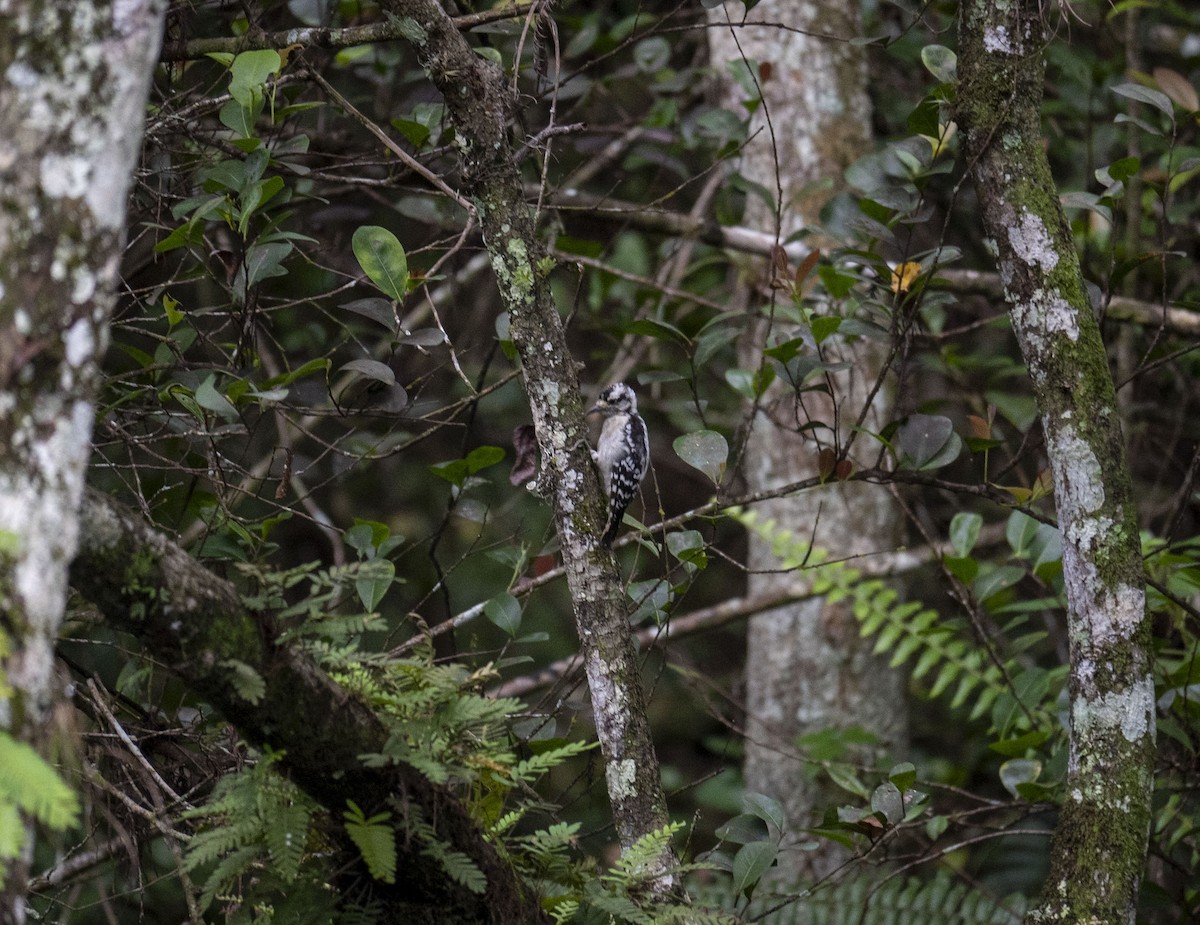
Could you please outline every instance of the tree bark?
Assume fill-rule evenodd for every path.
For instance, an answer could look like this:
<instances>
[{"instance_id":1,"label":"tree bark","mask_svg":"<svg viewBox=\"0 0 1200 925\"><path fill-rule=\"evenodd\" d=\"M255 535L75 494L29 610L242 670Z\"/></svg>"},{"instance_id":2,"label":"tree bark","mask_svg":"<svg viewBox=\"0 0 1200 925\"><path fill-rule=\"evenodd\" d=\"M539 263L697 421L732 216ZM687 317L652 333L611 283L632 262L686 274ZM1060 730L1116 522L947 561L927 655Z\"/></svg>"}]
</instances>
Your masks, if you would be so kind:
<instances>
[{"instance_id":1,"label":"tree bark","mask_svg":"<svg viewBox=\"0 0 1200 925\"><path fill-rule=\"evenodd\" d=\"M1070 754L1064 801L1052 844L1050 873L1040 904L1029 914L1030 923L1134 922L1150 824L1155 746L1155 707L1140 544L1113 383L1095 314L1088 303L1069 225L1061 209L1044 148L1040 120L1043 80L1041 7L1034 1L970 0L961 6L958 76L958 122L966 131L967 152L987 231L998 247L998 266L1013 325L1033 381L1052 471L1062 545L1070 648Z\"/></svg>"},{"instance_id":2,"label":"tree bark","mask_svg":"<svg viewBox=\"0 0 1200 925\"><path fill-rule=\"evenodd\" d=\"M460 148L464 192L472 199L510 323L511 338L518 352L541 455L539 489L550 498L571 593L616 831L623 849L668 824L666 802L644 702L623 587L613 555L599 546L607 510L589 452L576 366L549 285L550 262L536 234L509 135L517 101L500 69L474 52L439 5L429 0L390 0L385 6L412 25L404 32L445 101ZM673 851L667 850L650 873L657 891L676 891L679 882L671 871L678 863Z\"/></svg>"},{"instance_id":3,"label":"tree bark","mask_svg":"<svg viewBox=\"0 0 1200 925\"><path fill-rule=\"evenodd\" d=\"M395 921L461 922L532 923L544 920L535 897L524 891L515 872L498 854L454 795L429 781L419 770L403 764L372 768L362 764L361 755L384 753L389 733L369 707L330 679L310 658L272 641L260 618L246 611L235 587L198 565L187 553L142 522L140 518L93 491L87 491L82 508L80 551L71 568L71 582L112 624L138 637L156 658L212 703L249 741L287 752L282 763L294 780L335 815L342 813L349 797L372 811L394 799L415 805L445 843L469 856L487 879L486 891L479 896L453 881L420 853L420 846L400 833L396 840L402 876L394 887L376 886ZM240 691L238 671L247 667L265 680L263 697L253 702Z\"/></svg>"},{"instance_id":4,"label":"tree bark","mask_svg":"<svg viewBox=\"0 0 1200 925\"><path fill-rule=\"evenodd\" d=\"M97 358L104 354L122 244L126 198L140 143L147 94L161 36L163 0L79 0L69 3L14 0L0 7L0 301L0 599L0 638L6 694L0 705L0 731L42 747L46 720L55 698L53 647L65 604L67 569L77 543L77 512L90 445ZM24 886L28 863L12 865L5 881L0 918L17 924L25 920ZM30 858L34 839L30 830L24 861Z\"/></svg>"},{"instance_id":5,"label":"tree bark","mask_svg":"<svg viewBox=\"0 0 1200 925\"><path fill-rule=\"evenodd\" d=\"M849 37L860 32L858 5L820 0L765 0L752 8L751 22L785 24L794 29L728 22L726 7L718 7L712 17L725 27L709 29L711 65L721 75L729 61L751 60L764 102L751 121L752 140L744 147L738 170L776 195L780 204L777 216L756 197L749 203L745 224L759 230L775 230L779 244L815 221L846 166L869 149L870 135L865 56L861 47L818 37L821 33ZM861 637L851 609L817 598L780 607L752 618L748 627L746 787L781 800L794 827L813 825L822 807L833 804L841 791L806 776L795 743L798 737L821 730L861 726L879 738L878 754L903 746L908 737L903 675L871 652L872 642ZM802 403L795 392L778 384L765 394L745 446L743 472L752 493L817 475L821 446L843 446L880 372L885 354L876 344L826 344L852 362L850 370L832 376L833 400L809 393ZM895 549L902 517L890 495L872 485L843 484L772 500L756 507L763 516L841 557ZM749 537L750 596L777 594L795 581L780 571L769 541L753 533ZM849 850L830 842L816 852L802 852L787 861L786 870L807 880L824 876L849 858ZM743 365L756 368L769 338L780 329L764 321L744 340ZM876 393L865 426L877 432L891 416L891 397L885 388ZM724 96L727 107L741 111L743 92L726 80ZM821 420L830 429L800 431L811 420Z\"/></svg>"}]
</instances>

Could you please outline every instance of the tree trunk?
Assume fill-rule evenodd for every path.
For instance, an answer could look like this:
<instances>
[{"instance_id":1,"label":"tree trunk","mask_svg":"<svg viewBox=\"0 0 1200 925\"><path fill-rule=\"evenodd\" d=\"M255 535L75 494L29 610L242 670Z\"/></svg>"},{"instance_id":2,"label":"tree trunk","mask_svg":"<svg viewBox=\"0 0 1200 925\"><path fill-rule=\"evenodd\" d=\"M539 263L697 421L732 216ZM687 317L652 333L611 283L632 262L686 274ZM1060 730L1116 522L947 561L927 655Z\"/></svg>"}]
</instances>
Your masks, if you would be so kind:
<instances>
[{"instance_id":1,"label":"tree trunk","mask_svg":"<svg viewBox=\"0 0 1200 925\"><path fill-rule=\"evenodd\" d=\"M728 22L726 8L718 7L712 18L726 27L709 29L711 65L718 74L726 74L726 62L750 59L763 96L738 171L775 194L780 205L775 216L757 197L750 202L745 225L776 232L781 240L815 222L821 207L840 184L844 167L868 150L870 137L865 58L862 48L808 34L859 35L858 5L818 0L765 0L753 8L750 21L785 24L794 30ZM781 800L794 827L811 825L822 807L834 803L839 792L806 775L796 737L822 730L861 726L878 737L880 752L902 747L908 737L903 675L871 652L871 641L862 639L852 610L820 598L778 608L751 619L748 630L746 788ZM806 395L802 406L795 392L777 385L766 393L746 444L743 469L750 491L759 491L818 475L818 453L823 446L843 445L879 374L884 356L875 344L830 345L853 363L848 371L832 376L834 400ZM895 548L902 518L890 495L880 488L857 483L776 499L756 507L761 516L824 548L837 558ZM781 572L768 540L751 533L749 595L769 595L794 581ZM830 842L819 851L801 853L785 868L808 880L822 876L843 863L849 852ZM768 337L778 331L763 321L745 340L742 365L757 367ZM876 432L891 415L891 398L886 389L877 392L865 425ZM728 108L741 112L744 92L727 80L723 94ZM823 421L833 430L798 430L810 420Z\"/></svg>"},{"instance_id":2,"label":"tree trunk","mask_svg":"<svg viewBox=\"0 0 1200 925\"><path fill-rule=\"evenodd\" d=\"M1088 302L1068 222L1061 209L1044 148L1040 120L1043 78L1041 6L1030 1L971 0L961 8L958 119L966 131L967 151L987 230L998 247L998 263L1011 317L1034 386L1052 471L1062 544L1070 649L1070 754L1064 801L1052 844L1050 873L1041 903L1030 915L1030 922L1133 922L1149 832L1155 746L1155 705L1139 537L1114 388L1096 317Z\"/></svg>"},{"instance_id":3,"label":"tree trunk","mask_svg":"<svg viewBox=\"0 0 1200 925\"><path fill-rule=\"evenodd\" d=\"M69 3L15 0L0 7L0 329L0 610L3 620L3 672L9 688L0 707L0 730L43 747L46 721L55 698L53 646L65 604L67 570L77 544L77 516L91 436L97 358L104 353L122 243L126 198L139 147L148 88L160 41L164 3L159 0L79 0ZM6 923L25 921L24 884L33 841L31 825L23 859L9 868L0 916Z\"/></svg>"},{"instance_id":4,"label":"tree trunk","mask_svg":"<svg viewBox=\"0 0 1200 925\"><path fill-rule=\"evenodd\" d=\"M520 356L525 385L541 455L538 489L551 501L578 630L616 831L623 850L669 823L657 756L651 737L625 596L614 556L600 546L607 510L589 452L576 366L549 286L550 263L537 237L507 129L517 101L500 69L474 52L443 10L430 0L390 0L396 13L411 18L417 27L406 33L431 79L444 96L461 152L464 188L474 204L499 287L502 303L509 313L511 338ZM672 869L678 864L673 850L665 850L650 871L656 891L675 892L680 886Z\"/></svg>"}]
</instances>

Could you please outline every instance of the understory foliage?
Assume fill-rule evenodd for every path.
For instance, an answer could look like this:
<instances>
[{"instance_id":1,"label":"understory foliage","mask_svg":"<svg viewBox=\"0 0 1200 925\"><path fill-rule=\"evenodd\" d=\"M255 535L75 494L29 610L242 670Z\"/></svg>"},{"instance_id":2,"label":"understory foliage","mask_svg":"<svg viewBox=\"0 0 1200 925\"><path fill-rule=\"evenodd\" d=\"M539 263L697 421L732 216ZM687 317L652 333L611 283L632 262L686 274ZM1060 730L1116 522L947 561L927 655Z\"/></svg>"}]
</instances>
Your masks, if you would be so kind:
<instances>
[{"instance_id":1,"label":"understory foliage","mask_svg":"<svg viewBox=\"0 0 1200 925\"><path fill-rule=\"evenodd\" d=\"M776 195L736 173L759 81L790 79L778 62L731 68L747 95L741 111L714 105L702 3L464 7L466 37L518 93L509 133L551 262L545 269L591 399L610 380L633 384L651 433L652 468L617 545L673 822L618 855L565 591L548 510L530 490L537 456L521 434L530 416L508 324L458 170L460 140L409 41L399 4L354 0L264 0L242 4L173 2L148 122L96 428L91 484L125 502L238 592L271 644L300 651L380 718L388 740L363 766L407 765L450 792L553 922L1016 923L1040 889L1068 756L1064 711L1068 648L1061 557L1040 423L964 178L954 123L953 3L872 5L860 42L868 43L877 145L847 171L817 226L785 242L741 225L748 200ZM209 702L161 667L142 643L75 601L58 650L77 693L54 753L44 758L0 734L0 863L18 857L24 817L40 824L30 888L33 920L64 922L368 923L381 920L380 890L408 879L442 878L476 895L487 880L402 793L377 806L348 789L339 805L321 804L284 774L286 744L248 742ZM1200 621L1196 476L1200 222L1199 13L1184 4L1084 4L1045 13L1053 19L1044 131L1115 374L1136 488L1155 634L1160 766L1141 911L1146 922L1190 922L1200 915ZM772 602L744 601L746 531L766 537L797 590L851 608L876 651L909 670L915 741L907 752L863 763L864 729L831 728L794 742L796 785L830 779L845 795L816 819L787 819L771 797L746 792L740 777L744 619ZM745 430L777 381L820 468L806 492L857 480L897 494L906 512L905 548L847 560L819 524L764 523L743 487ZM896 418L874 433L834 389L833 343L871 338L889 358L880 385L899 396ZM788 878L788 859L834 842L852 848L854 862L819 884ZM681 854L690 899L654 895L645 870L668 842ZM257 704L274 679L254 664L230 664L242 699ZM753 320L769 327L754 357L735 346ZM397 848L416 846L423 870L400 867ZM334 742L341 732L314 715L310 735ZM728 308L750 289L751 312ZM332 29L317 43L301 27Z\"/></svg>"}]
</instances>

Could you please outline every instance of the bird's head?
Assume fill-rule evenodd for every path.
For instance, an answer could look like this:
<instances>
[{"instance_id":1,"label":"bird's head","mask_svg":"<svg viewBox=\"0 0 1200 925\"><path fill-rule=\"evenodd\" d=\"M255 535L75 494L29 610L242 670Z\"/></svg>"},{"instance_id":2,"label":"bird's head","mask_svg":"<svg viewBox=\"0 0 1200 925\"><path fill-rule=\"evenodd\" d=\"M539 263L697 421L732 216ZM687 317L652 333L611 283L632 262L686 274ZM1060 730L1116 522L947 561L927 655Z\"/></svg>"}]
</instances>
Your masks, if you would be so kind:
<instances>
[{"instance_id":1,"label":"bird's head","mask_svg":"<svg viewBox=\"0 0 1200 925\"><path fill-rule=\"evenodd\" d=\"M598 413L606 417L618 414L631 414L637 411L637 401L636 396L632 389L624 383L613 383L602 390L593 406L589 409L588 414Z\"/></svg>"}]
</instances>

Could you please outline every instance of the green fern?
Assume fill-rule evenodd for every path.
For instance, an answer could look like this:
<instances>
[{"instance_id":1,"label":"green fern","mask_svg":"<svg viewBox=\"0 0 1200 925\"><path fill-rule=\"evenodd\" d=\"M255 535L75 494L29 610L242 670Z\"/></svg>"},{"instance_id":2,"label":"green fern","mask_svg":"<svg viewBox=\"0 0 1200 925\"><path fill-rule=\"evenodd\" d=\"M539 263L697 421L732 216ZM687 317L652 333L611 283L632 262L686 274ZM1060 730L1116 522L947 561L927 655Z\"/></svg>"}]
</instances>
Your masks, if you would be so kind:
<instances>
[{"instance_id":1,"label":"green fern","mask_svg":"<svg viewBox=\"0 0 1200 925\"><path fill-rule=\"evenodd\" d=\"M218 895L253 896L299 882L306 861L314 808L309 798L273 768L282 755L269 752L259 761L219 780L206 804L183 814L184 819L194 821L199 829L187 845L185 868L192 872L210 867L202 891L202 904L206 906Z\"/></svg>"},{"instance_id":2,"label":"green fern","mask_svg":"<svg viewBox=\"0 0 1200 925\"><path fill-rule=\"evenodd\" d=\"M602 879L611 883L617 883L627 888L636 881L659 875L661 864L661 858L668 848L673 837L686 827L683 822L672 822L660 828L644 834L628 848L624 850L614 867Z\"/></svg>"},{"instance_id":3,"label":"green fern","mask_svg":"<svg viewBox=\"0 0 1200 925\"><path fill-rule=\"evenodd\" d=\"M508 775L513 781L528 782L535 781L549 771L572 758L598 746L598 743L576 742L567 743L518 762L509 770Z\"/></svg>"},{"instance_id":4,"label":"green fern","mask_svg":"<svg viewBox=\"0 0 1200 925\"><path fill-rule=\"evenodd\" d=\"M389 822L392 813L382 812L367 818L360 807L351 800L347 800L349 808L344 814L346 832L358 849L372 877L383 882L391 884L395 883L397 860L395 833Z\"/></svg>"},{"instance_id":5,"label":"green fern","mask_svg":"<svg viewBox=\"0 0 1200 925\"><path fill-rule=\"evenodd\" d=\"M975 925L1020 925L1028 905L1026 897L1016 894L1001 900L956 879L943 869L928 879L913 877L891 877L879 870L867 870L861 876L809 889L806 883L773 882L770 894L757 896L749 905L741 905L730 884L691 884L689 890L697 909L708 910L707 915L730 915L719 910L737 909L736 922L760 922L764 925ZM801 897L790 902L781 902L780 897Z\"/></svg>"},{"instance_id":6,"label":"green fern","mask_svg":"<svg viewBox=\"0 0 1200 925\"><path fill-rule=\"evenodd\" d=\"M831 603L849 602L864 637L875 636L874 654L889 654L892 668L916 659L911 678L927 683L927 694L932 698L950 693L950 706L956 709L970 703L969 719L979 719L990 711L1003 713L1014 728L1051 730L1059 727L1050 707L1055 684L1061 684L1062 671L1048 676L1049 686L1037 703L1028 703L1026 696L1018 699L1025 710L996 710L1018 702L1005 671L1016 673L1017 667L1012 661L1001 668L974 636L965 634L962 621L950 620L917 602L901 602L896 591L878 579L868 578L844 561L829 561L829 552L812 546L792 532L741 508L732 510L732 517L769 542L783 568L803 569L814 594L826 596ZM1017 641L1014 650L1030 645L1035 638L1032 634ZM1002 734L1012 731L993 720L993 728Z\"/></svg>"},{"instance_id":7,"label":"green fern","mask_svg":"<svg viewBox=\"0 0 1200 925\"><path fill-rule=\"evenodd\" d=\"M61 778L53 767L49 764L30 746L11 737L8 733L0 732L0 796L0 803L16 808L56 831L68 829L77 824L79 812L79 802L75 793ZM1 859L16 855L0 855Z\"/></svg>"},{"instance_id":8,"label":"green fern","mask_svg":"<svg viewBox=\"0 0 1200 925\"><path fill-rule=\"evenodd\" d=\"M311 820L309 807L299 802L274 809L274 824L265 829L265 843L274 862L278 875L287 883L293 883L298 877L306 848Z\"/></svg>"}]
</instances>

